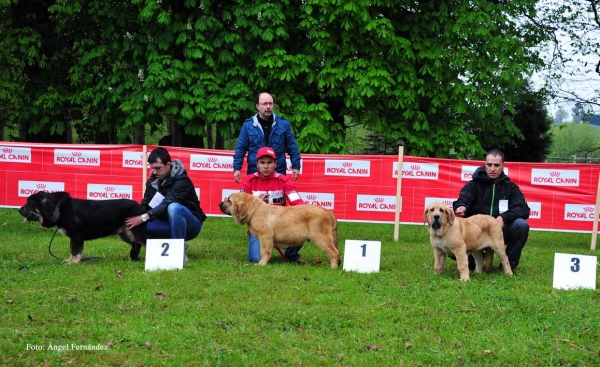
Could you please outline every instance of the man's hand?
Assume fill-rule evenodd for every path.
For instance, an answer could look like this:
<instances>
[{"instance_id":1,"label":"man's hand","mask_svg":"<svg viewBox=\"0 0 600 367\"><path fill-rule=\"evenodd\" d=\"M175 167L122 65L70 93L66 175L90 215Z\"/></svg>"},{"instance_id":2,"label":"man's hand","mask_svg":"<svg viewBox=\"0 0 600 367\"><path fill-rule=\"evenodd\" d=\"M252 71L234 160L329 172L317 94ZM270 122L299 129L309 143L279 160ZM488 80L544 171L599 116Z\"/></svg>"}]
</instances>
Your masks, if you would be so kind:
<instances>
[{"instance_id":1,"label":"man's hand","mask_svg":"<svg viewBox=\"0 0 600 367\"><path fill-rule=\"evenodd\" d=\"M300 171L296 169L293 169L293 171L292 176L294 181L296 181L299 177L299 175Z\"/></svg>"},{"instance_id":2,"label":"man's hand","mask_svg":"<svg viewBox=\"0 0 600 367\"><path fill-rule=\"evenodd\" d=\"M125 219L125 223L127 227L126 229L129 230L143 223L141 216L140 214L140 216L130 217L129 217Z\"/></svg>"},{"instance_id":3,"label":"man's hand","mask_svg":"<svg viewBox=\"0 0 600 367\"><path fill-rule=\"evenodd\" d=\"M461 206L456 209L455 214L458 217L463 217L465 216L466 208L467 207Z\"/></svg>"},{"instance_id":4,"label":"man's hand","mask_svg":"<svg viewBox=\"0 0 600 367\"><path fill-rule=\"evenodd\" d=\"M235 170L234 173L234 178L235 182L239 184L240 182L240 177L241 175L239 170Z\"/></svg>"},{"instance_id":5,"label":"man's hand","mask_svg":"<svg viewBox=\"0 0 600 367\"><path fill-rule=\"evenodd\" d=\"M264 202L268 204L269 204L269 194L267 193L263 193L265 194L262 194L258 197Z\"/></svg>"},{"instance_id":6,"label":"man's hand","mask_svg":"<svg viewBox=\"0 0 600 367\"><path fill-rule=\"evenodd\" d=\"M495 219L498 221L502 228L504 227L504 224L503 217L499 216Z\"/></svg>"}]
</instances>

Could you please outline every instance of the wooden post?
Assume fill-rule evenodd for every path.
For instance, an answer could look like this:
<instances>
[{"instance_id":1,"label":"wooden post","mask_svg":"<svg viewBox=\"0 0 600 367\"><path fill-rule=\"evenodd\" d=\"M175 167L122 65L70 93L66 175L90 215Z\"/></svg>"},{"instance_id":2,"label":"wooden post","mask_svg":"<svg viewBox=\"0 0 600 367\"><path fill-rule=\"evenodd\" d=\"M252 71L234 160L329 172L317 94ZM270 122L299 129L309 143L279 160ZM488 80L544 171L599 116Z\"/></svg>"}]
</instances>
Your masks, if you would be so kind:
<instances>
[{"instance_id":1,"label":"wooden post","mask_svg":"<svg viewBox=\"0 0 600 367\"><path fill-rule=\"evenodd\" d=\"M142 182L142 199L145 193L145 189L147 178L147 145L144 144L143 147L142 161L143 163Z\"/></svg>"},{"instance_id":2,"label":"wooden post","mask_svg":"<svg viewBox=\"0 0 600 367\"><path fill-rule=\"evenodd\" d=\"M399 146L398 161L397 187L396 194L395 216L394 225L394 241L397 242L399 238L399 232L400 216L402 200L401 199L401 191L402 175L403 153L403 146Z\"/></svg>"},{"instance_id":3,"label":"wooden post","mask_svg":"<svg viewBox=\"0 0 600 367\"><path fill-rule=\"evenodd\" d=\"M598 214L600 206L600 176L599 174L598 183L596 197L595 207L594 212L594 216L593 227L591 243L591 250L595 250L596 249L596 245L598 228Z\"/></svg>"}]
</instances>

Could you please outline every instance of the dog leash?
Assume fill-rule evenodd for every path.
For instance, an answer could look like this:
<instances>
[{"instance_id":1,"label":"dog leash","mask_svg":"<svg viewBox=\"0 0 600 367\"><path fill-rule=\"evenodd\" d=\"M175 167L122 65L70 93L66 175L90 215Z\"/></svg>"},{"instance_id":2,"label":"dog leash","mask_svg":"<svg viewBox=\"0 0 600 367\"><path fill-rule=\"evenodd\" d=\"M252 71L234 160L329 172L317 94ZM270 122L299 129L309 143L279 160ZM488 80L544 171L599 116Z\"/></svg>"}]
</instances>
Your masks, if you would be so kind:
<instances>
[{"instance_id":1,"label":"dog leash","mask_svg":"<svg viewBox=\"0 0 600 367\"><path fill-rule=\"evenodd\" d=\"M288 261L281 249L279 245L278 247L276 244L275 248L277 249L281 256L284 262L288 262Z\"/></svg>"},{"instance_id":2,"label":"dog leash","mask_svg":"<svg viewBox=\"0 0 600 367\"><path fill-rule=\"evenodd\" d=\"M61 261L62 261L62 259L53 254L51 250L51 245L54 237L58 231L58 228L56 228L55 232L53 234L49 243L48 249L50 254L55 258Z\"/></svg>"},{"instance_id":3,"label":"dog leash","mask_svg":"<svg viewBox=\"0 0 600 367\"><path fill-rule=\"evenodd\" d=\"M62 262L63 260L52 253L51 248L52 243L55 236L58 231L58 227L57 227L50 240L48 248L49 253L55 258ZM89 260L98 259L102 257L94 256L93 257L89 257L81 259L81 261L85 261Z\"/></svg>"}]
</instances>

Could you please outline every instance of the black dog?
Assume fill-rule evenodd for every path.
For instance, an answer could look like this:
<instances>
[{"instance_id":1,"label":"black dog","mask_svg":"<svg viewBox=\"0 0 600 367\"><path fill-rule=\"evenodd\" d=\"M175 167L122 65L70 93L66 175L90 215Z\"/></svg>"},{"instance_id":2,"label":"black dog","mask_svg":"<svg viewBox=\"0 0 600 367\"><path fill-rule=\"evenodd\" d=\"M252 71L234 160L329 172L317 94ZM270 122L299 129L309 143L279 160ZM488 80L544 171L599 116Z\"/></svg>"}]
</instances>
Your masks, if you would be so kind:
<instances>
[{"instance_id":1,"label":"black dog","mask_svg":"<svg viewBox=\"0 0 600 367\"><path fill-rule=\"evenodd\" d=\"M125 218L140 215L146 212L145 207L132 200L126 199L117 199L97 201L72 198L67 192L61 192L49 193L41 191L32 195L27 199L27 203L18 210L21 215L25 217L24 221L37 221L44 227L57 227L62 234L70 238L70 258L64 261L71 263L78 263L83 256L84 241L118 234L121 239L131 245L130 256L132 260L139 260L140 246L145 246L146 238L145 233L146 223L126 231Z\"/></svg>"}]
</instances>

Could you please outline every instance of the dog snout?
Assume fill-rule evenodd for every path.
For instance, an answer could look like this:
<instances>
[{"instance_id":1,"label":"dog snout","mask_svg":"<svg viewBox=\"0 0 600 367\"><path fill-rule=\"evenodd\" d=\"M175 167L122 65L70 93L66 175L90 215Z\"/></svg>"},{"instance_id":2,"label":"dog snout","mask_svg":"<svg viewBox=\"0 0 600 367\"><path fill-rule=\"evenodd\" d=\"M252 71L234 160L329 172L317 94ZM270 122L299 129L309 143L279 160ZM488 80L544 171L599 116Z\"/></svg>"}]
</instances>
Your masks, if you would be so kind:
<instances>
[{"instance_id":1,"label":"dog snout","mask_svg":"<svg viewBox=\"0 0 600 367\"><path fill-rule=\"evenodd\" d=\"M224 200L223 202L219 203L219 207L222 213L229 215L231 215L231 214L228 209Z\"/></svg>"},{"instance_id":2,"label":"dog snout","mask_svg":"<svg viewBox=\"0 0 600 367\"><path fill-rule=\"evenodd\" d=\"M441 217L440 214L434 214L433 217L434 221L439 221Z\"/></svg>"}]
</instances>

